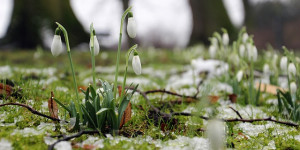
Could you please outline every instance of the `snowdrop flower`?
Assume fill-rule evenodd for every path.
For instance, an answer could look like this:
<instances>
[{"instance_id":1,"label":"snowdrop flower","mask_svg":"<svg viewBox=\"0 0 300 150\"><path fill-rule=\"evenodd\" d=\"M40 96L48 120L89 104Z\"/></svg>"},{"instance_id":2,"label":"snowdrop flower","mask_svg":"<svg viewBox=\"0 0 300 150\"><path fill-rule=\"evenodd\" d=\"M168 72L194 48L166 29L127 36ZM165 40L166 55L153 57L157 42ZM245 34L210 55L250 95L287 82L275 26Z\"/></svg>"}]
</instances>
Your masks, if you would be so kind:
<instances>
[{"instance_id":1,"label":"snowdrop flower","mask_svg":"<svg viewBox=\"0 0 300 150\"><path fill-rule=\"evenodd\" d=\"M268 64L264 64L263 68L263 72L265 75L269 75L270 73L270 69Z\"/></svg>"},{"instance_id":2,"label":"snowdrop flower","mask_svg":"<svg viewBox=\"0 0 300 150\"><path fill-rule=\"evenodd\" d=\"M248 59L250 61L256 61L257 59L257 50L256 46L253 45L249 43L247 45Z\"/></svg>"},{"instance_id":3,"label":"snowdrop flower","mask_svg":"<svg viewBox=\"0 0 300 150\"><path fill-rule=\"evenodd\" d=\"M51 49L52 55L56 57L57 56L63 52L61 37L59 34L60 34L60 30L58 27L55 32L55 34L52 42Z\"/></svg>"},{"instance_id":4,"label":"snowdrop flower","mask_svg":"<svg viewBox=\"0 0 300 150\"><path fill-rule=\"evenodd\" d=\"M128 21L127 28L127 32L130 38L135 38L136 36L136 23L134 18L131 11L130 13L129 11L128 16L129 16Z\"/></svg>"},{"instance_id":5,"label":"snowdrop flower","mask_svg":"<svg viewBox=\"0 0 300 150\"><path fill-rule=\"evenodd\" d=\"M207 130L207 136L210 142L210 145L213 150L220 150L224 149L226 137L225 134L225 127L224 122L223 122L219 120L210 120L208 121Z\"/></svg>"},{"instance_id":6,"label":"snowdrop flower","mask_svg":"<svg viewBox=\"0 0 300 150\"><path fill-rule=\"evenodd\" d=\"M297 90L297 86L295 82L291 82L290 85L290 90L291 94L295 95L293 94L295 94Z\"/></svg>"},{"instance_id":7,"label":"snowdrop flower","mask_svg":"<svg viewBox=\"0 0 300 150\"><path fill-rule=\"evenodd\" d=\"M239 56L235 53L232 53L229 57L231 62L235 65L238 66L240 62Z\"/></svg>"},{"instance_id":8,"label":"snowdrop flower","mask_svg":"<svg viewBox=\"0 0 300 150\"><path fill-rule=\"evenodd\" d=\"M280 61L280 67L283 72L286 72L287 70L287 61L288 61L286 56L283 56Z\"/></svg>"},{"instance_id":9,"label":"snowdrop flower","mask_svg":"<svg viewBox=\"0 0 300 150\"><path fill-rule=\"evenodd\" d=\"M277 70L276 66L277 62L278 56L279 55L275 54L274 53L272 62L273 68L275 68Z\"/></svg>"},{"instance_id":10,"label":"snowdrop flower","mask_svg":"<svg viewBox=\"0 0 300 150\"><path fill-rule=\"evenodd\" d=\"M241 70L239 71L238 72L236 76L238 82L240 82L243 76L243 71Z\"/></svg>"},{"instance_id":11,"label":"snowdrop flower","mask_svg":"<svg viewBox=\"0 0 300 150\"><path fill-rule=\"evenodd\" d=\"M211 37L211 44L217 48L218 46L218 42L217 38L213 37L212 39Z\"/></svg>"},{"instance_id":12,"label":"snowdrop flower","mask_svg":"<svg viewBox=\"0 0 300 150\"><path fill-rule=\"evenodd\" d=\"M247 33L245 33L242 35L242 39L243 43L246 43L248 39L248 37L249 37Z\"/></svg>"},{"instance_id":13,"label":"snowdrop flower","mask_svg":"<svg viewBox=\"0 0 300 150\"><path fill-rule=\"evenodd\" d=\"M217 50L217 47L213 45L212 44L209 48L209 53L211 58L215 58Z\"/></svg>"},{"instance_id":14,"label":"snowdrop flower","mask_svg":"<svg viewBox=\"0 0 300 150\"><path fill-rule=\"evenodd\" d=\"M137 52L134 52L134 55L132 59L132 65L134 72L138 75L142 74L141 73L141 68L142 70L141 65L141 64L139 56Z\"/></svg>"},{"instance_id":15,"label":"snowdrop flower","mask_svg":"<svg viewBox=\"0 0 300 150\"><path fill-rule=\"evenodd\" d=\"M193 69L197 68L197 61L194 59L191 60L191 65Z\"/></svg>"},{"instance_id":16,"label":"snowdrop flower","mask_svg":"<svg viewBox=\"0 0 300 150\"><path fill-rule=\"evenodd\" d=\"M226 47L229 43L229 37L228 33L223 33L222 38L223 43Z\"/></svg>"},{"instance_id":17,"label":"snowdrop flower","mask_svg":"<svg viewBox=\"0 0 300 150\"><path fill-rule=\"evenodd\" d=\"M252 53L253 61L257 61L258 54L256 46L254 46L252 47L252 51L253 55Z\"/></svg>"},{"instance_id":18,"label":"snowdrop flower","mask_svg":"<svg viewBox=\"0 0 300 150\"><path fill-rule=\"evenodd\" d=\"M295 77L296 75L296 68L294 64L293 63L289 63L288 68L288 72L289 78Z\"/></svg>"},{"instance_id":19,"label":"snowdrop flower","mask_svg":"<svg viewBox=\"0 0 300 150\"><path fill-rule=\"evenodd\" d=\"M93 39L94 37L94 54L95 56L99 54L100 48L100 46L96 35L94 33ZM91 38L90 40L90 44L89 42L90 50L91 52L92 50L92 42L91 44L92 40Z\"/></svg>"},{"instance_id":20,"label":"snowdrop flower","mask_svg":"<svg viewBox=\"0 0 300 150\"><path fill-rule=\"evenodd\" d=\"M239 47L239 53L241 57L245 57L245 49L246 49L244 45L242 43Z\"/></svg>"}]
</instances>

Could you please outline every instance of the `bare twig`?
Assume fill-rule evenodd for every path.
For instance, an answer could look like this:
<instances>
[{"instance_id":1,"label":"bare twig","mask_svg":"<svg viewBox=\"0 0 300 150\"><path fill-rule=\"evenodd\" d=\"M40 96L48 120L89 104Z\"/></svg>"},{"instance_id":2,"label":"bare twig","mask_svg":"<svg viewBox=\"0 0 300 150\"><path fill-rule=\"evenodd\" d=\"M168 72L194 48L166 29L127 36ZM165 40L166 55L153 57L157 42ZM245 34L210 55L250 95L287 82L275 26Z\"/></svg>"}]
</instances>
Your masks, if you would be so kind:
<instances>
[{"instance_id":1,"label":"bare twig","mask_svg":"<svg viewBox=\"0 0 300 150\"><path fill-rule=\"evenodd\" d=\"M193 96L187 96L179 94L174 92L168 91L164 89L158 89L156 90L150 90L145 92L146 95L153 93L163 93L176 96L181 97L188 98L197 99L197 97L196 96L198 95Z\"/></svg>"},{"instance_id":2,"label":"bare twig","mask_svg":"<svg viewBox=\"0 0 300 150\"><path fill-rule=\"evenodd\" d=\"M239 112L232 107L230 105L229 108L233 110L239 117L241 119L243 119Z\"/></svg>"},{"instance_id":3,"label":"bare twig","mask_svg":"<svg viewBox=\"0 0 300 150\"><path fill-rule=\"evenodd\" d=\"M56 144L63 141L68 141L74 138L79 137L85 134L99 134L99 132L95 130L91 130L93 131L81 131L74 135L70 136L59 136L64 138L58 140L54 143L48 147L48 150L53 150Z\"/></svg>"},{"instance_id":4,"label":"bare twig","mask_svg":"<svg viewBox=\"0 0 300 150\"><path fill-rule=\"evenodd\" d=\"M23 107L27 109L34 114L44 117L50 119L54 121L61 121L60 119L46 115L41 113L29 106L24 104L18 103L7 103L5 104L0 104L0 107L4 106L13 105L19 106Z\"/></svg>"},{"instance_id":5,"label":"bare twig","mask_svg":"<svg viewBox=\"0 0 300 150\"><path fill-rule=\"evenodd\" d=\"M208 117L195 114L183 112L177 112L167 113L163 112L159 109L153 105L151 103L146 94L147 93L153 93L153 91L158 91L162 92L166 90L153 90L149 92L150 91L143 92L139 90L137 90L135 91L142 95L150 106L156 113L160 114L163 118L170 119L174 116L196 116L201 118L205 120L210 120L210 118ZM225 122L252 122L269 121L295 127L299 127L299 125L294 123L281 121L275 120L270 117L266 118L252 119L243 119L239 112L236 110L232 108L230 108L234 111L235 111L240 118L230 119L219 119ZM127 88L133 90L133 88L129 88L131 87ZM174 95L178 95L176 92Z\"/></svg>"}]
</instances>

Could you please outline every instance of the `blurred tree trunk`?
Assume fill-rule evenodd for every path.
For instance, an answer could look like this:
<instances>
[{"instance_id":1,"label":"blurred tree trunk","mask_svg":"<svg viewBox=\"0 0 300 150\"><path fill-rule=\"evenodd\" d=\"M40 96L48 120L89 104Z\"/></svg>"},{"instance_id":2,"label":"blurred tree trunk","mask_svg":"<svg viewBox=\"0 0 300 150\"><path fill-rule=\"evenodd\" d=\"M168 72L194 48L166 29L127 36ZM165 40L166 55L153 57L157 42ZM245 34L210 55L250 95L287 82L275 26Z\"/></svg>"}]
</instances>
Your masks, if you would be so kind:
<instances>
[{"instance_id":1,"label":"blurred tree trunk","mask_svg":"<svg viewBox=\"0 0 300 150\"><path fill-rule=\"evenodd\" d=\"M192 12L193 18L193 27L192 34L190 40L190 45L198 43L203 40L205 44L209 44L208 37L212 36L213 32L214 32L221 29L222 27L228 30L230 37L233 38L236 36L236 30L232 24L222 1L223 0L189 0Z\"/></svg>"},{"instance_id":2,"label":"blurred tree trunk","mask_svg":"<svg viewBox=\"0 0 300 150\"><path fill-rule=\"evenodd\" d=\"M14 6L11 21L7 32L5 36L1 41L0 45L7 45L8 47L26 49L30 49L34 48L39 45L41 46L45 46L43 42L44 31L48 29L54 34L54 31L56 27L55 21L61 23L68 31L70 43L71 46L77 45L83 41L89 41L89 36L84 30L82 26L77 19L74 14L71 8L69 0L14 0Z\"/></svg>"}]
</instances>

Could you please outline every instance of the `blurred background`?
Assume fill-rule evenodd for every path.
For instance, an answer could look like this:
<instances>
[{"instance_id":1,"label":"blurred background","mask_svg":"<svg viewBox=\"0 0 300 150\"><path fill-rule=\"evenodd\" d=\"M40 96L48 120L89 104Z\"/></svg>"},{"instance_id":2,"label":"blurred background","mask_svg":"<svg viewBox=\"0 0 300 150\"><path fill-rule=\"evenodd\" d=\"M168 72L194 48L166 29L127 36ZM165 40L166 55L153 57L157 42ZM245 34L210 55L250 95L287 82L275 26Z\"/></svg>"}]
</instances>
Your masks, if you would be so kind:
<instances>
[{"instance_id":1,"label":"blurred background","mask_svg":"<svg viewBox=\"0 0 300 150\"><path fill-rule=\"evenodd\" d=\"M221 31L222 27L227 29L230 35L231 40L235 40L239 30L245 25L249 33L254 35L255 44L261 49L271 46L275 48L279 48L283 45L293 49L300 49L300 15L300 0L175 0L134 0L1 0L0 9L0 50L12 50L16 49L31 50L41 47L45 49L49 49L56 26L54 22L58 22L65 26L68 31L71 47L77 49L87 50L89 39L89 25L93 21L97 36L100 41L101 49L116 49L118 42L120 19L123 11L129 6L133 6L132 10L137 24L137 36L133 41L124 34L123 44L127 48L130 42L138 43L141 47L149 47L175 49L183 48L197 44L209 44L208 38L216 31Z\"/></svg>"}]
</instances>

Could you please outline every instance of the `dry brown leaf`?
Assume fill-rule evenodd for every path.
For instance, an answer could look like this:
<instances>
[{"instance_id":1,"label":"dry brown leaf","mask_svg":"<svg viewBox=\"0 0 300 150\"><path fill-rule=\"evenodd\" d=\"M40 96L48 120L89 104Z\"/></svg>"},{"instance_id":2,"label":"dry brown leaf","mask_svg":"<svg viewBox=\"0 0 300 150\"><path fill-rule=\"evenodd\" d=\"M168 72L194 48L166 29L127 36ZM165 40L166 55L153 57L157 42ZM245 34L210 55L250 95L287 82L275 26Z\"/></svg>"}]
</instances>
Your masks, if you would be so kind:
<instances>
[{"instance_id":1,"label":"dry brown leaf","mask_svg":"<svg viewBox=\"0 0 300 150\"><path fill-rule=\"evenodd\" d=\"M57 103L53 100L54 96L53 92L51 90L51 96L48 101L48 107L50 114L51 117L59 119L58 116L58 110Z\"/></svg>"},{"instance_id":2,"label":"dry brown leaf","mask_svg":"<svg viewBox=\"0 0 300 150\"><path fill-rule=\"evenodd\" d=\"M0 84L0 93L1 95L5 95L10 96L13 92L13 90L11 86L6 84L7 85L5 85L1 83Z\"/></svg>"},{"instance_id":3,"label":"dry brown leaf","mask_svg":"<svg viewBox=\"0 0 300 150\"><path fill-rule=\"evenodd\" d=\"M220 96L215 96L212 95L208 96L208 97L210 101L210 103L216 103L218 101L219 97Z\"/></svg>"},{"instance_id":4,"label":"dry brown leaf","mask_svg":"<svg viewBox=\"0 0 300 150\"><path fill-rule=\"evenodd\" d=\"M235 94L230 94L228 95L230 100L232 103L236 103L237 101L237 95Z\"/></svg>"},{"instance_id":5,"label":"dry brown leaf","mask_svg":"<svg viewBox=\"0 0 300 150\"><path fill-rule=\"evenodd\" d=\"M284 91L286 90L282 88L274 85L267 84L261 83L260 91L262 92L266 92L267 93L276 95L277 93L277 89L279 89L283 91ZM255 87L258 91L259 87L259 83L256 83Z\"/></svg>"},{"instance_id":6,"label":"dry brown leaf","mask_svg":"<svg viewBox=\"0 0 300 150\"><path fill-rule=\"evenodd\" d=\"M131 102L129 102L123 114L120 124L120 130L124 124L128 122L131 118Z\"/></svg>"}]
</instances>

